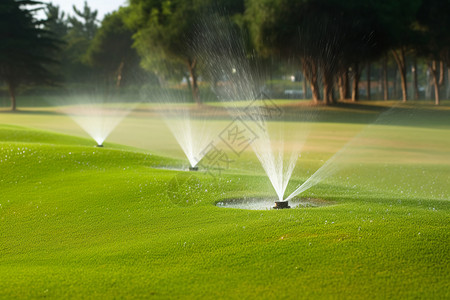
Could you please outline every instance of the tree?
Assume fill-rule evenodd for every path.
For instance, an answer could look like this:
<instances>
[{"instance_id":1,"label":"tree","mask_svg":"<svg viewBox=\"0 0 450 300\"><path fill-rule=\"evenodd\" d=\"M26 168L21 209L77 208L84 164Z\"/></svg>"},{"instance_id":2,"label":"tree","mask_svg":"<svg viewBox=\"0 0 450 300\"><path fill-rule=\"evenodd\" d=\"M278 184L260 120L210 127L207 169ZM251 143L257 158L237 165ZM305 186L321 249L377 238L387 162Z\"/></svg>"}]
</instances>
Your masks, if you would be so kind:
<instances>
[{"instance_id":1,"label":"tree","mask_svg":"<svg viewBox=\"0 0 450 300\"><path fill-rule=\"evenodd\" d=\"M448 66L450 63L449 59L450 55L450 19L448 16L448 11L450 11L450 1L446 0L430 0L423 3L418 11L417 18L419 25L419 29L423 41L419 47L420 54L429 60L429 67L433 80L435 99L435 105L440 105L440 99L439 86L442 84L444 75L444 61Z\"/></svg>"},{"instance_id":2,"label":"tree","mask_svg":"<svg viewBox=\"0 0 450 300\"><path fill-rule=\"evenodd\" d=\"M271 0L262 2L254 0L249 0L246 15L252 23L250 27L257 49L262 53L279 53L287 58L294 56L299 57L304 75L310 83L313 99L316 103L320 99L319 82L321 78L323 89L323 97L325 104L334 103L333 89L334 83L339 76L343 94L346 94L343 88L346 83L348 69L352 67L356 88L361 66L366 61L372 59L381 53L383 49L383 31L377 20L368 8L356 1L343 4L339 1L325 0L305 0L301 1L289 0Z\"/></svg>"},{"instance_id":3,"label":"tree","mask_svg":"<svg viewBox=\"0 0 450 300\"><path fill-rule=\"evenodd\" d=\"M45 10L46 20L44 24L44 29L51 33L54 37L61 41L59 51L55 52L53 57L59 62L64 61L65 53L62 49L64 49L67 44L63 42L68 32L68 22L65 13L61 11L59 6L54 5L51 3L46 5ZM63 64L60 63L49 66L49 70L53 73L60 78L64 78L65 73L63 68Z\"/></svg>"},{"instance_id":4,"label":"tree","mask_svg":"<svg viewBox=\"0 0 450 300\"><path fill-rule=\"evenodd\" d=\"M65 44L63 50L63 58L62 62L63 68L63 72L67 80L73 82L85 82L91 80L92 71L85 59L85 56L90 44L96 33L98 28L97 14L97 10L93 10L88 6L87 2L84 2L83 10L78 9L73 5L74 16L68 16L68 31L64 38Z\"/></svg>"},{"instance_id":5,"label":"tree","mask_svg":"<svg viewBox=\"0 0 450 300\"><path fill-rule=\"evenodd\" d=\"M222 11L213 11L208 16L202 17L195 28L196 36L192 41L191 50L197 56L199 61L198 68L199 72L202 76L203 80L209 80L216 96L220 98L237 99L241 97L245 97L249 98L259 97L260 92L259 88L263 65L261 59L256 63L257 58L250 51L248 41L248 36L245 32L245 26L242 21L242 16L236 16L232 20L228 15ZM226 88L220 89L217 84L218 82L226 80Z\"/></svg>"},{"instance_id":6,"label":"tree","mask_svg":"<svg viewBox=\"0 0 450 300\"><path fill-rule=\"evenodd\" d=\"M77 36L82 37L88 40L92 40L94 37L98 28L98 22L97 18L98 12L97 10L92 10L88 5L86 0L82 11L78 9L73 4L73 9L76 16L69 16L68 20L71 27L70 34Z\"/></svg>"},{"instance_id":7,"label":"tree","mask_svg":"<svg viewBox=\"0 0 450 300\"><path fill-rule=\"evenodd\" d=\"M316 59L310 56L305 53L306 45L300 43L300 36L306 39L308 35L308 28L302 27L300 23L304 22L299 14L308 2L305 0L301 1L285 0L269 0L265 1L249 0L247 4L245 15L255 48L263 56L278 55L286 59L294 57L301 66L304 75L310 85L313 99L316 103L320 98L318 75L318 64Z\"/></svg>"},{"instance_id":8,"label":"tree","mask_svg":"<svg viewBox=\"0 0 450 300\"><path fill-rule=\"evenodd\" d=\"M57 38L62 39L67 34L68 30L68 22L66 18L65 12L61 11L59 6L48 3L45 9L45 13L47 20L44 25L45 29L53 33Z\"/></svg>"},{"instance_id":9,"label":"tree","mask_svg":"<svg viewBox=\"0 0 450 300\"><path fill-rule=\"evenodd\" d=\"M116 87L121 87L128 77L135 76L142 76L142 72L139 72L139 58L135 50L132 46L133 42L132 38L133 32L127 27L123 21L123 16L126 12L126 8L121 8L120 10L111 14L105 16L98 31L90 44L85 57L88 64L94 68L102 77L108 81L114 80Z\"/></svg>"},{"instance_id":10,"label":"tree","mask_svg":"<svg viewBox=\"0 0 450 300\"><path fill-rule=\"evenodd\" d=\"M134 37L135 41L134 45L142 58L144 67L159 72L164 72L168 64L174 66L178 66L183 65L188 72L192 81L191 90L193 99L196 103L201 104L198 83L198 71L199 57L195 51L192 51L194 43L196 39L196 30L199 21L204 16L212 12L217 7L224 7L224 11L228 11L232 14L234 9L238 9L243 6L243 0L237 0L229 1L224 0L220 1L204 0L155 0L151 1L137 0L130 0L130 6L131 10L127 22L137 31Z\"/></svg>"},{"instance_id":11,"label":"tree","mask_svg":"<svg viewBox=\"0 0 450 300\"><path fill-rule=\"evenodd\" d=\"M16 110L16 93L19 86L23 84L52 84L55 78L49 70L48 66L56 62L52 57L54 52L58 49L58 42L47 30L42 27L43 22L36 20L33 15L33 10L25 7L39 5L40 3L35 1L3 0L0 4L0 40L2 41L0 47L0 79L6 83L10 95L12 112Z\"/></svg>"},{"instance_id":12,"label":"tree","mask_svg":"<svg viewBox=\"0 0 450 300\"><path fill-rule=\"evenodd\" d=\"M387 33L386 40L390 48L390 52L394 58L397 65L401 80L402 96L402 101L406 102L408 98L407 91L407 63L406 59L407 55L414 47L417 41L417 36L413 28L413 24L416 18L416 16L421 0L398 0L396 1L384 0L373 1L373 10L377 15Z\"/></svg>"}]
</instances>

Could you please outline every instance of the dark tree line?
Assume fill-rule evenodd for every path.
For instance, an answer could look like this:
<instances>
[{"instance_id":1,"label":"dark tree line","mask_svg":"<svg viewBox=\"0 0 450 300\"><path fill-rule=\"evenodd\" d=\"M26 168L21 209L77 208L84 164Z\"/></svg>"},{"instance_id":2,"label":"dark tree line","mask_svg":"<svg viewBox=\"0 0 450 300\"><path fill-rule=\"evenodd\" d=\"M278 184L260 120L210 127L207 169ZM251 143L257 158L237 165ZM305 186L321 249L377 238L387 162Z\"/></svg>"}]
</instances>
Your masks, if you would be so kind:
<instances>
[{"instance_id":1,"label":"dark tree line","mask_svg":"<svg viewBox=\"0 0 450 300\"><path fill-rule=\"evenodd\" d=\"M158 77L160 83L172 78L186 78L194 100L201 104L198 76L208 80L214 85L219 79L219 72L212 72L207 68L218 67L208 65L202 52L219 54L229 47L239 44L247 57L256 57L265 69L273 69L273 57L281 58L302 72L314 101L332 104L341 99L359 100L360 82L365 69L367 98L370 98L370 78L375 66L380 69L385 99L389 98L387 68L389 61L394 61L400 80L403 101L408 101L408 70L412 65L413 97L418 98L417 62L426 63L434 86L435 104L440 104L440 91L450 73L450 23L449 18L450 0L377 0L371 1L351 0L347 1L329 0L130 0L128 6L108 15L100 22L97 18L97 13L86 4L80 9L75 7L68 15L52 4L45 6L47 20L36 20L31 7L39 6L39 2L20 0L3 0L0 4L0 80L7 85L15 110L15 92L21 84L53 84L62 78L71 83L92 83L94 79L112 82L118 87L139 82L138 78L145 78L145 73ZM209 28L209 34L214 38L207 42L198 40L202 37L201 26L208 25L206 20L215 20L215 24L228 24ZM224 26L231 27L236 36L231 38L222 32Z\"/></svg>"},{"instance_id":2,"label":"dark tree line","mask_svg":"<svg viewBox=\"0 0 450 300\"><path fill-rule=\"evenodd\" d=\"M84 7L80 9L74 6L72 14L67 15L56 6L49 4L45 9L47 19L45 26L49 31L53 31L63 43L60 53L60 65L58 71L65 82L82 84L101 81L106 82L112 82L119 87L125 85L133 72L140 72L138 55L132 46L133 42L132 37L134 32L125 25L123 18L126 9L121 9L105 16L101 23L97 17L97 11L90 8L86 1Z\"/></svg>"},{"instance_id":3,"label":"dark tree line","mask_svg":"<svg viewBox=\"0 0 450 300\"><path fill-rule=\"evenodd\" d=\"M10 96L12 110L16 110L16 96L20 86L39 85L50 85L59 91L63 91L69 84L82 90L94 82L99 83L112 82L119 87L132 81L131 77L142 71L139 65L140 58L133 46L132 36L134 32L124 25L122 10L108 15L100 23L97 17L97 11L90 8L86 1L82 8L73 7L73 11L68 14L53 4L46 5L41 2L25 0L1 0L0 5L0 83L6 87ZM45 13L46 19L38 19L37 14L40 10Z\"/></svg>"},{"instance_id":4,"label":"dark tree line","mask_svg":"<svg viewBox=\"0 0 450 300\"><path fill-rule=\"evenodd\" d=\"M380 0L376 1L292 0L281 0L265 1L249 0L246 15L257 22L250 21L255 45L260 49L268 50L269 54L278 53L298 57L304 74L311 86L312 96L315 101L322 99L327 104L335 101L332 90L337 86L340 99L346 99L350 96L347 91L349 74L352 78L351 98L354 102L359 99L358 88L361 72L364 67L370 72L370 64L384 59L390 54L395 61L400 75L403 101L407 101L407 58L427 58L431 61L430 70L444 72L444 64L449 65L445 57L448 52L450 31L448 10L450 1L446 0L420 1L399 0L395 1ZM322 80L323 94L319 92L318 80ZM436 104L439 104L439 94L436 88ZM433 67L441 62L440 68ZM265 13L265 18L257 17Z\"/></svg>"},{"instance_id":5,"label":"dark tree line","mask_svg":"<svg viewBox=\"0 0 450 300\"><path fill-rule=\"evenodd\" d=\"M383 28L367 7L348 7L329 1L284 1L268 1L263 5L256 1L250 2L247 14L248 18L254 18L261 10L272 12L270 17L262 19L260 23L253 23L253 30L254 42L260 50L263 49L270 54L277 53L287 58L292 57L296 58L303 73L310 85L313 100L317 102L322 98L319 86L319 79L321 79L323 100L327 105L336 102L333 91L336 82L339 87L340 97L343 99L348 98L348 76L351 69L353 75L352 98L357 101L357 89L362 67L369 61L378 58L387 47L384 38Z\"/></svg>"},{"instance_id":6,"label":"dark tree line","mask_svg":"<svg viewBox=\"0 0 450 300\"><path fill-rule=\"evenodd\" d=\"M54 74L50 71L49 67L56 62L52 56L58 51L58 41L53 36L51 32L42 28L42 22L35 19L29 9L25 9L24 6L32 7L40 4L39 2L31 1L1 0L0 5L0 80L5 81L11 101L11 109L16 111L16 94L18 87L22 84L51 84L54 80Z\"/></svg>"},{"instance_id":7,"label":"dark tree line","mask_svg":"<svg viewBox=\"0 0 450 300\"><path fill-rule=\"evenodd\" d=\"M197 21L211 16L211 7L225 7L225 15L249 36L247 49L255 49L263 61L274 55L283 57L298 65L309 84L313 100L331 104L340 99L351 99L356 102L359 98L359 83L364 69L367 73L366 77L370 79L371 65L381 63L384 70L385 99L388 99L387 58L392 59L396 64L400 80L403 102L408 100L407 68L419 59L429 61L429 68L434 77L436 105L440 102L439 87L443 81L445 68L449 66L447 57L448 53L450 29L448 22L449 0L400 0L396 1L384 0L367 1L353 0L349 1L329 0L240 0L218 1L199 0L173 1L156 0L152 1L132 0L130 4L130 13L127 18L133 29L137 32L134 37L136 47L142 58L152 54L152 67L166 65L168 61L185 61L194 85L193 90L194 99L199 100L196 83L197 72L195 66L202 64L200 55L188 51L186 46L195 43L196 25ZM414 89L418 91L417 72L415 76ZM367 80L367 94L370 98L370 81ZM221 32L216 32L213 36L219 36Z\"/></svg>"}]
</instances>

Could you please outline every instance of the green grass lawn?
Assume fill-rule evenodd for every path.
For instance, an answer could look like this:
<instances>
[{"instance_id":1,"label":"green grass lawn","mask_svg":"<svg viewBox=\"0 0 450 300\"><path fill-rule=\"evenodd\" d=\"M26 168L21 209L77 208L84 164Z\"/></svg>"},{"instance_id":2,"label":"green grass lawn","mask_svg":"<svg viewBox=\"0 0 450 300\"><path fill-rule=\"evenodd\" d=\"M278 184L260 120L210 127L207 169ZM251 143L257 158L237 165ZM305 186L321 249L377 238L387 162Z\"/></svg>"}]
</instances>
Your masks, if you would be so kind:
<instances>
[{"instance_id":1,"label":"green grass lawn","mask_svg":"<svg viewBox=\"0 0 450 300\"><path fill-rule=\"evenodd\" d=\"M203 171L192 173L159 168L163 166L181 166L187 163L167 128L154 114L133 113L121 123L106 141L105 148L99 148L68 118L48 108L23 109L21 113L0 113L0 171L0 298L241 298L278 299L282 298L445 299L450 297L450 110L409 106L378 117L383 110L366 106L358 107L324 108L309 126L311 131L287 192L293 190L343 147L332 176L305 192L305 196L316 197L331 201L334 205L285 210L259 211L219 208L214 203L227 198L250 196L276 197L254 154L249 150L234 158L229 169L214 177ZM290 119L284 125L287 141L293 141L303 124L294 119L300 109L289 107ZM210 124L220 130L231 120L216 117Z\"/></svg>"}]
</instances>

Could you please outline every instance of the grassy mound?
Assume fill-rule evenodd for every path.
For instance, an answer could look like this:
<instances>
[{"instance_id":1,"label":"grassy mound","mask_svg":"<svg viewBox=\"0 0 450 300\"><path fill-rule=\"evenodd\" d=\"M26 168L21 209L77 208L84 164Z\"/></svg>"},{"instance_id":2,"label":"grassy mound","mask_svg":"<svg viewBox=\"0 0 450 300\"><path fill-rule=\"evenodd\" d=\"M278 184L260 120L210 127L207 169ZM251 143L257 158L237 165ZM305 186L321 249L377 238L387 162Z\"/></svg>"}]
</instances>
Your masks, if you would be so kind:
<instances>
[{"instance_id":1,"label":"grassy mound","mask_svg":"<svg viewBox=\"0 0 450 300\"><path fill-rule=\"evenodd\" d=\"M445 129L385 128L397 132L401 129L409 141L392 147L404 161L358 163L338 173L334 179L315 186L306 195L333 200L336 205L275 211L253 211L219 208L214 205L217 201L232 197L272 195L265 176L236 168L217 177L210 176L205 172L192 173L160 169L161 166L179 166L179 161L112 144L96 149L89 140L27 128L2 125L0 131L0 298L38 297L69 298L267 298L449 298L450 248L449 161L419 160L413 154L421 150L410 133L416 132L416 142L424 137L445 148L432 154L443 158L449 142L438 143ZM310 154L305 161L305 169L317 170L317 164L312 163L324 154ZM387 150L372 145L367 149L369 157L382 157ZM321 124L315 133L325 133L337 124ZM299 175L294 178L294 186L307 178ZM256 163L254 158L244 156L252 167ZM353 125L339 124L352 131Z\"/></svg>"}]
</instances>

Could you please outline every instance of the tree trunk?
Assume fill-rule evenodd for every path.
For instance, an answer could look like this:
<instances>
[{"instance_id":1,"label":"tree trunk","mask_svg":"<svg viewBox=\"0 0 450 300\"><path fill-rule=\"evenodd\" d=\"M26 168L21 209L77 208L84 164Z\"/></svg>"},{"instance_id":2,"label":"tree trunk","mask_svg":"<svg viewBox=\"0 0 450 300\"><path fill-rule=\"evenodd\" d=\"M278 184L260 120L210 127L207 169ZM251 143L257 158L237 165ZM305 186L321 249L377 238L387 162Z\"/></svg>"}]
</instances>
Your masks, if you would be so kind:
<instances>
[{"instance_id":1,"label":"tree trunk","mask_svg":"<svg viewBox=\"0 0 450 300\"><path fill-rule=\"evenodd\" d=\"M448 67L447 70L447 90L446 88L447 92L447 99L449 99L450 95L450 67Z\"/></svg>"},{"instance_id":2,"label":"tree trunk","mask_svg":"<svg viewBox=\"0 0 450 300\"><path fill-rule=\"evenodd\" d=\"M346 68L338 77L338 81L339 95L341 100L344 100L350 98L349 96L348 81L348 71Z\"/></svg>"},{"instance_id":3,"label":"tree trunk","mask_svg":"<svg viewBox=\"0 0 450 300\"><path fill-rule=\"evenodd\" d=\"M361 70L359 68L359 64L355 64L354 68L353 69L353 74L352 93L352 101L355 102L359 100L359 83L361 74Z\"/></svg>"},{"instance_id":4,"label":"tree trunk","mask_svg":"<svg viewBox=\"0 0 450 300\"><path fill-rule=\"evenodd\" d=\"M367 88L366 92L367 100L370 100L371 98L371 78L370 80L371 74L371 65L369 62L367 65Z\"/></svg>"},{"instance_id":5,"label":"tree trunk","mask_svg":"<svg viewBox=\"0 0 450 300\"><path fill-rule=\"evenodd\" d=\"M394 73L392 77L393 77L393 96L392 94L393 99L398 99L399 97L398 80L399 77L398 74L399 73L398 68L394 68Z\"/></svg>"},{"instance_id":6,"label":"tree trunk","mask_svg":"<svg viewBox=\"0 0 450 300\"><path fill-rule=\"evenodd\" d=\"M419 99L418 79L417 70L417 60L418 59L414 58L413 63L412 74L413 72L413 81L414 95L414 99L417 100Z\"/></svg>"},{"instance_id":7,"label":"tree trunk","mask_svg":"<svg viewBox=\"0 0 450 300\"><path fill-rule=\"evenodd\" d=\"M352 88L352 101L355 102L359 100L359 78L356 78L356 75L353 79Z\"/></svg>"},{"instance_id":8,"label":"tree trunk","mask_svg":"<svg viewBox=\"0 0 450 300\"><path fill-rule=\"evenodd\" d=\"M202 104L200 100L199 94L199 90L198 86L196 70L196 59L188 59L187 62L188 67L190 75L190 76L192 79L192 97L195 102L199 105L201 105Z\"/></svg>"},{"instance_id":9,"label":"tree trunk","mask_svg":"<svg viewBox=\"0 0 450 300\"><path fill-rule=\"evenodd\" d=\"M328 83L330 82L324 78L323 83L323 101L325 105L327 105L332 104L333 100L332 93L332 84Z\"/></svg>"},{"instance_id":10,"label":"tree trunk","mask_svg":"<svg viewBox=\"0 0 450 300\"><path fill-rule=\"evenodd\" d=\"M439 105L440 104L439 85L439 79L438 75L437 64L436 60L433 60L430 66L429 65L430 69L433 79L433 82L435 94L435 105Z\"/></svg>"},{"instance_id":11,"label":"tree trunk","mask_svg":"<svg viewBox=\"0 0 450 300\"><path fill-rule=\"evenodd\" d=\"M15 91L16 89L13 83L9 82L7 82L8 90L10 96L11 104L11 111L16 111L16 98Z\"/></svg>"},{"instance_id":12,"label":"tree trunk","mask_svg":"<svg viewBox=\"0 0 450 300\"><path fill-rule=\"evenodd\" d=\"M318 102L320 99L320 92L319 90L317 78L316 79L316 80L312 82L310 82L310 87L313 101L315 102L313 103L318 103Z\"/></svg>"},{"instance_id":13,"label":"tree trunk","mask_svg":"<svg viewBox=\"0 0 450 300\"><path fill-rule=\"evenodd\" d=\"M439 87L442 86L442 85L444 81L444 63L441 59L440 61L439 66L439 81L438 83Z\"/></svg>"},{"instance_id":14,"label":"tree trunk","mask_svg":"<svg viewBox=\"0 0 450 300\"><path fill-rule=\"evenodd\" d=\"M346 69L343 75L343 81L344 91L345 99L349 99L350 98L349 81L349 73L348 69Z\"/></svg>"},{"instance_id":15,"label":"tree trunk","mask_svg":"<svg viewBox=\"0 0 450 300\"><path fill-rule=\"evenodd\" d=\"M306 77L303 73L302 87L303 91L303 98L306 99L307 97L307 82Z\"/></svg>"},{"instance_id":16,"label":"tree trunk","mask_svg":"<svg viewBox=\"0 0 450 300\"><path fill-rule=\"evenodd\" d=\"M388 63L387 55L386 55L383 60L383 67L382 65L383 72L383 92L384 100L387 101L389 97L389 93L388 74L388 66L387 61Z\"/></svg>"},{"instance_id":17,"label":"tree trunk","mask_svg":"<svg viewBox=\"0 0 450 300\"><path fill-rule=\"evenodd\" d=\"M333 103L334 102L333 93L333 75L332 70L324 66L323 71L323 100L324 104L329 105Z\"/></svg>"},{"instance_id":18,"label":"tree trunk","mask_svg":"<svg viewBox=\"0 0 450 300\"><path fill-rule=\"evenodd\" d=\"M316 103L320 100L320 94L318 80L318 70L317 63L311 59L305 58L301 58L302 64L303 72L306 78L309 82L313 101Z\"/></svg>"},{"instance_id":19,"label":"tree trunk","mask_svg":"<svg viewBox=\"0 0 450 300\"><path fill-rule=\"evenodd\" d=\"M344 86L344 77L343 73L338 75L338 86L339 96L340 100L344 100L345 99Z\"/></svg>"},{"instance_id":20,"label":"tree trunk","mask_svg":"<svg viewBox=\"0 0 450 300\"><path fill-rule=\"evenodd\" d=\"M116 86L117 88L121 87L122 81L122 77L124 65L124 61L122 61L119 65L117 72L116 82Z\"/></svg>"},{"instance_id":21,"label":"tree trunk","mask_svg":"<svg viewBox=\"0 0 450 300\"><path fill-rule=\"evenodd\" d=\"M407 100L407 91L406 70L406 65L405 50L402 46L399 51L399 54L396 50L392 50L393 55L395 60L397 63L399 72L400 72L401 81L402 95L402 102L406 102Z\"/></svg>"}]
</instances>

